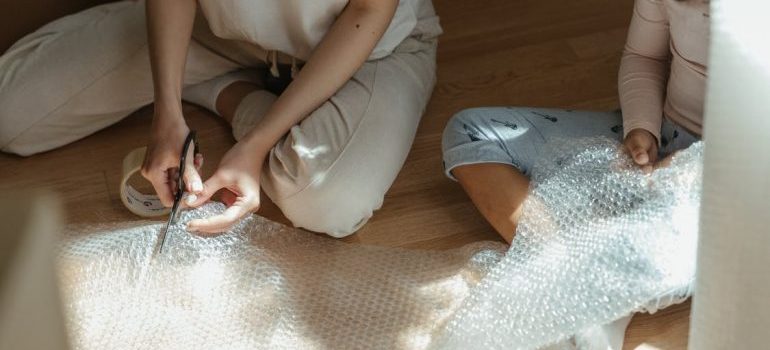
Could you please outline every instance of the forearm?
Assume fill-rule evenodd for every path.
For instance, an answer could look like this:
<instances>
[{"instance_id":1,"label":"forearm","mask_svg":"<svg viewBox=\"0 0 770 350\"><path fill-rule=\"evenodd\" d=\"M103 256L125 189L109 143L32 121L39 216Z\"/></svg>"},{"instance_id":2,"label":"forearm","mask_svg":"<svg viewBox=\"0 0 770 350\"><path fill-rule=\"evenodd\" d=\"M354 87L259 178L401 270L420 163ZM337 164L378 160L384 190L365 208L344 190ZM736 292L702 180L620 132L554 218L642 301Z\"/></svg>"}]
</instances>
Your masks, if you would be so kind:
<instances>
[{"instance_id":1,"label":"forearm","mask_svg":"<svg viewBox=\"0 0 770 350\"><path fill-rule=\"evenodd\" d=\"M326 101L351 78L367 59L389 25L397 5L396 0L351 1L343 11L314 51L303 68L284 92L276 101L266 115L244 140L263 150L271 148L287 131Z\"/></svg>"},{"instance_id":2,"label":"forearm","mask_svg":"<svg viewBox=\"0 0 770 350\"><path fill-rule=\"evenodd\" d=\"M636 0L618 77L618 85L620 102L623 113L624 131L626 135L633 129L641 128L647 130L658 138L666 89L670 56L669 42L670 36L668 18L665 14L664 5L657 1L643 0Z\"/></svg>"},{"instance_id":3,"label":"forearm","mask_svg":"<svg viewBox=\"0 0 770 350\"><path fill-rule=\"evenodd\" d=\"M186 58L191 35L197 4L195 0L147 0L146 5L147 28L151 67L152 69L156 116L181 117L181 94Z\"/></svg>"},{"instance_id":4,"label":"forearm","mask_svg":"<svg viewBox=\"0 0 770 350\"><path fill-rule=\"evenodd\" d=\"M625 134L634 129L643 128L659 138L659 131L662 120L663 107L668 73L667 60L659 60L627 52L623 56L619 73L619 80L618 84L620 104L622 109Z\"/></svg>"}]
</instances>

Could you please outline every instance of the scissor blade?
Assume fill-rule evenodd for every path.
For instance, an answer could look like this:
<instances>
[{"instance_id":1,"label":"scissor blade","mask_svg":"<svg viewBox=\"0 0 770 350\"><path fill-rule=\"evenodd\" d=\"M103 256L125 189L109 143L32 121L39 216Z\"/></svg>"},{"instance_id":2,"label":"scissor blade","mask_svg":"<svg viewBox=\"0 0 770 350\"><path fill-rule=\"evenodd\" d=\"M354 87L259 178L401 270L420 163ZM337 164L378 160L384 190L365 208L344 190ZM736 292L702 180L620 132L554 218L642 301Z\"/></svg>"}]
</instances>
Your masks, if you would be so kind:
<instances>
[{"instance_id":1,"label":"scissor blade","mask_svg":"<svg viewBox=\"0 0 770 350\"><path fill-rule=\"evenodd\" d=\"M158 247L156 251L157 255L158 254L162 253L167 238L168 232L171 226L174 222L179 208L179 200L175 200L170 213L169 218L164 227L160 232L158 243Z\"/></svg>"},{"instance_id":2,"label":"scissor blade","mask_svg":"<svg viewBox=\"0 0 770 350\"><path fill-rule=\"evenodd\" d=\"M171 224L171 218L169 218L169 219L162 230L160 232L157 245L156 254L159 254L163 252L163 247L164 247L168 231Z\"/></svg>"},{"instance_id":3,"label":"scissor blade","mask_svg":"<svg viewBox=\"0 0 770 350\"><path fill-rule=\"evenodd\" d=\"M188 134L183 146L176 180L177 188L172 208L170 212L169 218L163 230L160 232L159 239L157 246L156 254L162 253L170 227L176 222L180 207L180 203L184 195L185 184L182 176L185 171L185 161L188 155L188 152L192 151L192 156L198 153L198 147L195 141L196 139L196 132L191 130ZM190 145L193 145L193 149L190 151Z\"/></svg>"}]
</instances>

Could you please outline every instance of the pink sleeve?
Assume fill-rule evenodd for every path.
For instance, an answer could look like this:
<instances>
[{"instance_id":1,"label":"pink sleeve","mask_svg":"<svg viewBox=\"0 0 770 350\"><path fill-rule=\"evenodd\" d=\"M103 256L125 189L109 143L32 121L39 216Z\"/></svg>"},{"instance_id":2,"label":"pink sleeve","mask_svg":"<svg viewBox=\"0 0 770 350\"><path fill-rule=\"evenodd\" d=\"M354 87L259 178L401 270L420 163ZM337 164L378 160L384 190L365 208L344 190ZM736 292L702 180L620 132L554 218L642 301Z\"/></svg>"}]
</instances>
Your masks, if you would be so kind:
<instances>
[{"instance_id":1,"label":"pink sleeve","mask_svg":"<svg viewBox=\"0 0 770 350\"><path fill-rule=\"evenodd\" d=\"M634 129L641 128L649 131L660 140L660 130L662 121L666 84L668 77L670 61L669 35L669 25L662 0L636 0L633 14L623 55L621 61L618 80L620 101L623 114L624 134Z\"/></svg>"}]
</instances>

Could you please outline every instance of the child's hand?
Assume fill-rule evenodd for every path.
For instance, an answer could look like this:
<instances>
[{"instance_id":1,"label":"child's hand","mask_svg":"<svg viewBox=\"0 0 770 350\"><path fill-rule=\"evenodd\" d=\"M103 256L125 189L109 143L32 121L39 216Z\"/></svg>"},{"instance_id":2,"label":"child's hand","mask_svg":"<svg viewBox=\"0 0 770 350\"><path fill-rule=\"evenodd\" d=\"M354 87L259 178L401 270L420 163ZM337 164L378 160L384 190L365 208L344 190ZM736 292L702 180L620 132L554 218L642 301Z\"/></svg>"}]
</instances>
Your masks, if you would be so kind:
<instances>
[{"instance_id":1,"label":"child's hand","mask_svg":"<svg viewBox=\"0 0 770 350\"><path fill-rule=\"evenodd\" d=\"M641 167L643 171L648 173L652 171L657 159L658 148L657 141L654 135L648 131L643 129L632 129L627 135L623 143L623 150L633 159L634 163Z\"/></svg>"},{"instance_id":2,"label":"child's hand","mask_svg":"<svg viewBox=\"0 0 770 350\"><path fill-rule=\"evenodd\" d=\"M664 158L655 164L654 169L655 170L662 168L665 168L670 166L673 158L679 151L675 151Z\"/></svg>"}]
</instances>

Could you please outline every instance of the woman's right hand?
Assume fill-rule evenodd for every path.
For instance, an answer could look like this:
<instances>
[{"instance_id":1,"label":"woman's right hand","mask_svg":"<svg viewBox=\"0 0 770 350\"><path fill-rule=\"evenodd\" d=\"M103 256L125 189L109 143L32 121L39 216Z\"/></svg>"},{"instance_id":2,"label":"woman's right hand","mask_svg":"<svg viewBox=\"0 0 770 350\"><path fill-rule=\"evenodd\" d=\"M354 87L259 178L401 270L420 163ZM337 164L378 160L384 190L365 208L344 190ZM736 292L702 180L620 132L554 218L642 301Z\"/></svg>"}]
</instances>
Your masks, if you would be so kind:
<instances>
[{"instance_id":1,"label":"woman's right hand","mask_svg":"<svg viewBox=\"0 0 770 350\"><path fill-rule=\"evenodd\" d=\"M142 176L150 181L163 205L167 207L172 206L176 189L179 163L183 146L189 132L190 131L181 115L161 115L156 111L152 126L150 139L141 171ZM192 157L188 155L187 162L183 176L188 192L195 193L202 191L203 187L199 172L203 160L202 155L196 154Z\"/></svg>"},{"instance_id":2,"label":"woman's right hand","mask_svg":"<svg viewBox=\"0 0 770 350\"><path fill-rule=\"evenodd\" d=\"M642 170L648 173L652 171L657 160L658 148L657 138L651 133L644 129L638 128L630 131L626 136L623 143L623 149L633 160L635 164L642 168Z\"/></svg>"}]
</instances>

